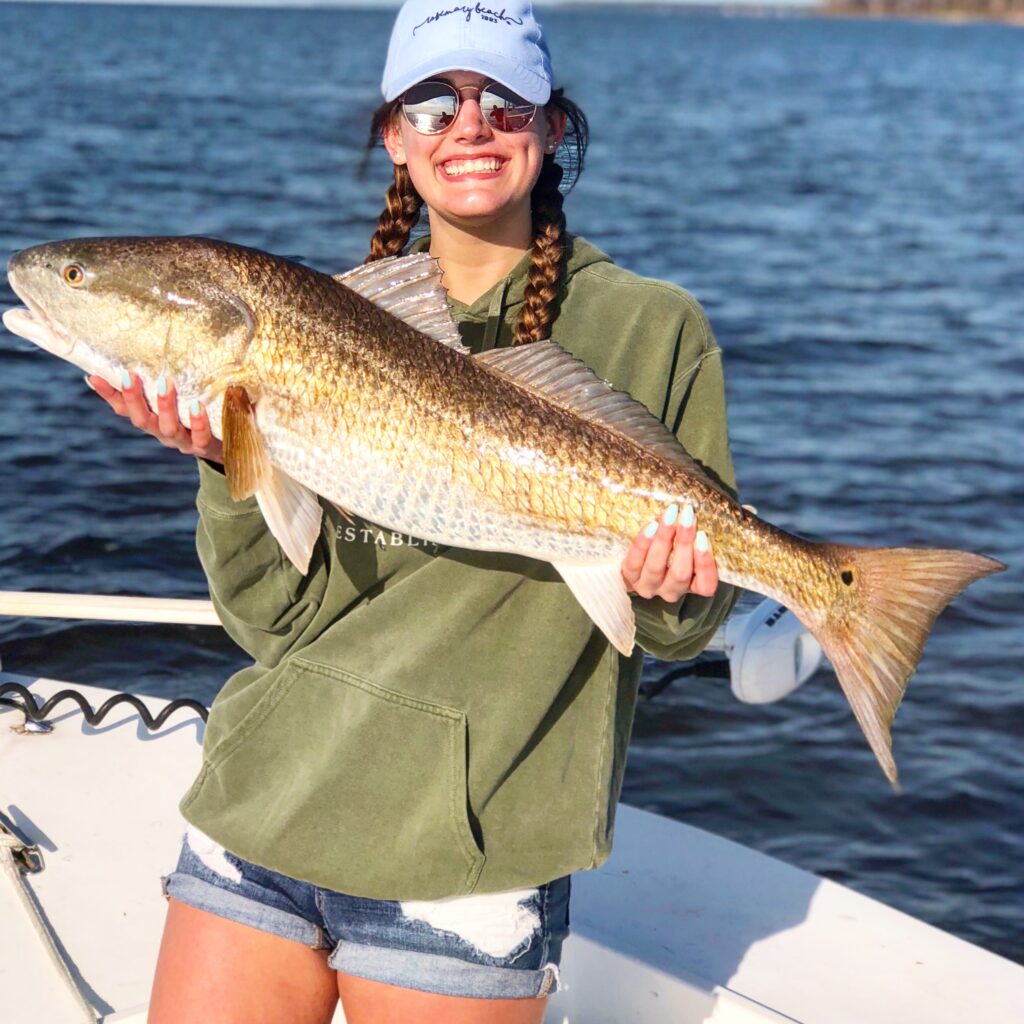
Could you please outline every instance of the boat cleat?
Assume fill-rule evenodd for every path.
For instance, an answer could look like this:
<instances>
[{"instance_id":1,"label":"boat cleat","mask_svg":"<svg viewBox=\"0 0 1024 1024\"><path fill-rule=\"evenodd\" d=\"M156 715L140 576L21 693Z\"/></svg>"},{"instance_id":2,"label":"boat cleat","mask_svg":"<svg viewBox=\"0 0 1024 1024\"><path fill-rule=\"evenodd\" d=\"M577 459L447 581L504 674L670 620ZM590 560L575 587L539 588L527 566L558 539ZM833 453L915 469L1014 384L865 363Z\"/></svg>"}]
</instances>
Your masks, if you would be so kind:
<instances>
[{"instance_id":1,"label":"boat cleat","mask_svg":"<svg viewBox=\"0 0 1024 1024\"><path fill-rule=\"evenodd\" d=\"M0 811L0 839L11 837L16 841L12 846L12 854L22 874L38 873L43 870L44 865L42 855L37 844L31 842L28 838L4 813Z\"/></svg>"}]
</instances>

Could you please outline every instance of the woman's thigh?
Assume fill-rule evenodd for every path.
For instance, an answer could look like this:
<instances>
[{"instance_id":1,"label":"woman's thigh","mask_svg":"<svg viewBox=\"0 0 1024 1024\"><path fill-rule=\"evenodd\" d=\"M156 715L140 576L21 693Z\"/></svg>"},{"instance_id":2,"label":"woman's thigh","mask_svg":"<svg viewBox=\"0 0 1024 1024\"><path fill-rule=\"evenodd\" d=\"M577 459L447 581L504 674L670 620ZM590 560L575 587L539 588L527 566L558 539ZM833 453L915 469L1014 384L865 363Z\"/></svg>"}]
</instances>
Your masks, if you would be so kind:
<instances>
[{"instance_id":1,"label":"woman's thigh","mask_svg":"<svg viewBox=\"0 0 1024 1024\"><path fill-rule=\"evenodd\" d=\"M329 1024L338 1004L336 974L327 964L328 950L317 949L200 909L170 898L151 996L148 1024L193 1024L205 1020L221 1024Z\"/></svg>"},{"instance_id":2,"label":"woman's thigh","mask_svg":"<svg viewBox=\"0 0 1024 1024\"><path fill-rule=\"evenodd\" d=\"M547 998L488 999L448 996L391 985L337 972L337 991L344 1009L346 1024L484 1024L541 1024L548 1002Z\"/></svg>"}]
</instances>

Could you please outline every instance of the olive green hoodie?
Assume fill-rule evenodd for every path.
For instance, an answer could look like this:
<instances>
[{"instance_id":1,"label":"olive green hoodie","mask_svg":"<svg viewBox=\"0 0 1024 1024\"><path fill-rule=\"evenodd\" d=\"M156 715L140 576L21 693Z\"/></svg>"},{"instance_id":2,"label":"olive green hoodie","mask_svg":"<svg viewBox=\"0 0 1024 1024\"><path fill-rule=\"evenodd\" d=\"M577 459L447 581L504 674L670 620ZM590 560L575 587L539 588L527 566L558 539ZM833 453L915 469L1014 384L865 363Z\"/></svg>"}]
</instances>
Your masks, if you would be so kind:
<instances>
[{"instance_id":1,"label":"olive green hoodie","mask_svg":"<svg viewBox=\"0 0 1024 1024\"><path fill-rule=\"evenodd\" d=\"M430 899L531 886L603 863L610 852L644 650L662 659L685 659L697 655L730 610L738 594L723 583L711 599L689 594L674 604L634 596L638 646L630 658L621 657L589 619L551 564L520 556L440 547L360 519L350 524L329 505L307 575L300 574L283 555L252 498L234 503L218 468L200 460L198 551L222 625L255 662L232 676L215 699L206 730L201 772L180 805L186 819L244 859L326 888L375 899ZM600 249L572 237L567 280L551 337L618 388L630 392L673 430L693 456L730 489L735 483L728 445L720 353L699 303L683 289L619 269ZM474 351L509 343L523 297L530 257L527 253L507 277L469 306L448 300L465 342Z\"/></svg>"}]
</instances>

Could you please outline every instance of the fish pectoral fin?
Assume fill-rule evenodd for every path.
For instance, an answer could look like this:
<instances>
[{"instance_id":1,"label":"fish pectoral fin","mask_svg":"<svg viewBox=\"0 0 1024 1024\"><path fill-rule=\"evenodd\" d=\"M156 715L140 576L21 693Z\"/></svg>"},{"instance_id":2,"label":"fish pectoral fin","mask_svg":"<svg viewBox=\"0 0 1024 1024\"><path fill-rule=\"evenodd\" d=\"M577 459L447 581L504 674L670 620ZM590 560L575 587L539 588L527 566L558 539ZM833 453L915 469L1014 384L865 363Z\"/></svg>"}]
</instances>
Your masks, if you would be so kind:
<instances>
[{"instance_id":1,"label":"fish pectoral fin","mask_svg":"<svg viewBox=\"0 0 1024 1024\"><path fill-rule=\"evenodd\" d=\"M255 493L256 499L271 532L292 564L304 574L308 571L313 549L320 533L323 515L323 509L314 492L277 468L271 465L268 480Z\"/></svg>"},{"instance_id":2,"label":"fish pectoral fin","mask_svg":"<svg viewBox=\"0 0 1024 1024\"><path fill-rule=\"evenodd\" d=\"M224 474L227 478L227 487L232 498L238 502L252 497L264 484L270 473L270 462L266 456L266 448L256 424L252 401L247 390L239 384L233 384L224 390L224 404L221 416L221 436L224 447Z\"/></svg>"},{"instance_id":3,"label":"fish pectoral fin","mask_svg":"<svg viewBox=\"0 0 1024 1024\"><path fill-rule=\"evenodd\" d=\"M441 283L442 272L436 259L424 252L405 256L386 257L334 276L334 280L352 290L427 336L464 354L471 351L462 344L460 333L448 307L446 293Z\"/></svg>"},{"instance_id":4,"label":"fish pectoral fin","mask_svg":"<svg viewBox=\"0 0 1024 1024\"><path fill-rule=\"evenodd\" d=\"M613 561L598 563L560 562L552 563L583 608L612 644L624 655L628 656L632 653L635 642L635 613L621 573L621 558Z\"/></svg>"},{"instance_id":5,"label":"fish pectoral fin","mask_svg":"<svg viewBox=\"0 0 1024 1024\"><path fill-rule=\"evenodd\" d=\"M248 498L265 485L272 468L267 456L264 444L255 422L253 405L245 388L239 385L231 385L225 389L222 413L222 439L224 458L224 467L231 497L238 502Z\"/></svg>"}]
</instances>

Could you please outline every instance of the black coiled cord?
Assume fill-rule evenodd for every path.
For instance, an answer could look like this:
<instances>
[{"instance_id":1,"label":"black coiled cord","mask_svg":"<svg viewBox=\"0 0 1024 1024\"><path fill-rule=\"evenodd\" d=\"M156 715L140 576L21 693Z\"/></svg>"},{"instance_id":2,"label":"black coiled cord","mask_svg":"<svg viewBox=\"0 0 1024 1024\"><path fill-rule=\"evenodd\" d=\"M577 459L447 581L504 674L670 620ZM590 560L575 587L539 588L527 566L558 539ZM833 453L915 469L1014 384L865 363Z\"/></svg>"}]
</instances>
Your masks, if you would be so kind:
<instances>
[{"instance_id":1,"label":"black coiled cord","mask_svg":"<svg viewBox=\"0 0 1024 1024\"><path fill-rule=\"evenodd\" d=\"M146 727L153 732L160 729L173 712L181 708L188 708L200 716L203 721L207 721L208 709L199 702L189 699L177 699L170 702L154 717L140 699L130 694L120 693L110 697L96 711L79 692L69 689L62 690L52 696L41 705L37 704L35 695L22 685L11 682L0 682L0 704L14 708L23 712L27 721L42 722L58 704L66 700L76 702L89 725L97 726L114 706L125 702L135 708ZM10 690L21 696L21 702L2 696Z\"/></svg>"}]
</instances>

